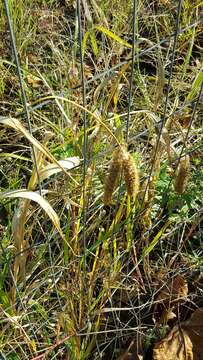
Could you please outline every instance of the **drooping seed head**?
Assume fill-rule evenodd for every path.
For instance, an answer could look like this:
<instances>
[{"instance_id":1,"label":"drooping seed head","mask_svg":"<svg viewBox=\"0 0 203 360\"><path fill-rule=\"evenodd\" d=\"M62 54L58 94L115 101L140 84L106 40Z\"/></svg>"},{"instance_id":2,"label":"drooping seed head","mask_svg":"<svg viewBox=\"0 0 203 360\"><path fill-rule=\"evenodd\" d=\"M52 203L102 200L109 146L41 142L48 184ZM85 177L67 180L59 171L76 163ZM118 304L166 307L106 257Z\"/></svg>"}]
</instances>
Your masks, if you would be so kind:
<instances>
[{"instance_id":1,"label":"drooping seed head","mask_svg":"<svg viewBox=\"0 0 203 360\"><path fill-rule=\"evenodd\" d=\"M109 172L106 178L104 192L103 201L105 205L109 205L111 203L112 195L118 183L119 176L121 172L122 164L121 149L119 148L114 151L112 160L109 168Z\"/></svg>"},{"instance_id":2,"label":"drooping seed head","mask_svg":"<svg viewBox=\"0 0 203 360\"><path fill-rule=\"evenodd\" d=\"M190 174L190 159L188 155L185 156L185 157L180 160L180 164L179 165L174 187L176 192L179 194L183 194L185 190L188 183L189 178Z\"/></svg>"},{"instance_id":3,"label":"drooping seed head","mask_svg":"<svg viewBox=\"0 0 203 360\"><path fill-rule=\"evenodd\" d=\"M139 177L139 172L137 168L136 164L133 158L128 151L124 148L123 147L122 155L123 159L122 166L123 164L123 169L125 181L127 193L129 196L134 198L137 196L139 189L139 182L140 184Z\"/></svg>"}]
</instances>

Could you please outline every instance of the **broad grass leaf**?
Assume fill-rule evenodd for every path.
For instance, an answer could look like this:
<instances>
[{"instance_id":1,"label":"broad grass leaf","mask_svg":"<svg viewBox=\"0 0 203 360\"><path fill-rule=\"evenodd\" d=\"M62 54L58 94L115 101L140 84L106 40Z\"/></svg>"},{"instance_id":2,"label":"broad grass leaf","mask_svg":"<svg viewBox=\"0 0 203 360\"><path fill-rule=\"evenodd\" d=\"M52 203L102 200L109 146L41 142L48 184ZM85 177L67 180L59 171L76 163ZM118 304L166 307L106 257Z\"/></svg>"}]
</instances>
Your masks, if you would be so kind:
<instances>
[{"instance_id":1,"label":"broad grass leaf","mask_svg":"<svg viewBox=\"0 0 203 360\"><path fill-rule=\"evenodd\" d=\"M36 192L30 191L25 189L21 189L19 190L9 191L1 193L0 194L0 198L22 198L31 200L39 204L41 207L46 213L63 239L63 234L61 229L60 226L60 221L58 215L49 203L49 202Z\"/></svg>"},{"instance_id":2,"label":"broad grass leaf","mask_svg":"<svg viewBox=\"0 0 203 360\"><path fill-rule=\"evenodd\" d=\"M188 321L183 322L178 326L174 327L170 332L163 340L156 344L153 350L153 360L203 360L203 308L201 308L196 310Z\"/></svg>"},{"instance_id":3,"label":"broad grass leaf","mask_svg":"<svg viewBox=\"0 0 203 360\"><path fill-rule=\"evenodd\" d=\"M47 165L39 171L40 181L42 181L48 178L53 175L62 171L60 167L58 165L54 164L49 164ZM59 160L58 163L64 168L68 170L72 169L80 165L80 161L79 157L71 157L63 160Z\"/></svg>"},{"instance_id":4,"label":"broad grass leaf","mask_svg":"<svg viewBox=\"0 0 203 360\"><path fill-rule=\"evenodd\" d=\"M16 282L20 277L23 281L25 278L25 266L27 257L27 253L23 251L25 247L25 238L24 236L25 232L25 228L24 228L26 220L26 216L27 212L30 202L30 200L23 198L19 202L18 206L14 213L12 221L12 226L13 244L15 248L16 252L16 253L21 252L21 256L16 256L13 265L13 270L14 278ZM15 286L14 286L12 291L11 292L13 300L14 301L15 301L16 291Z\"/></svg>"},{"instance_id":5,"label":"broad grass leaf","mask_svg":"<svg viewBox=\"0 0 203 360\"><path fill-rule=\"evenodd\" d=\"M102 26L98 25L99 26L95 26L95 28L111 38L116 41L129 48L132 48L132 45L127 42L118 36L113 33L113 32Z\"/></svg>"}]
</instances>

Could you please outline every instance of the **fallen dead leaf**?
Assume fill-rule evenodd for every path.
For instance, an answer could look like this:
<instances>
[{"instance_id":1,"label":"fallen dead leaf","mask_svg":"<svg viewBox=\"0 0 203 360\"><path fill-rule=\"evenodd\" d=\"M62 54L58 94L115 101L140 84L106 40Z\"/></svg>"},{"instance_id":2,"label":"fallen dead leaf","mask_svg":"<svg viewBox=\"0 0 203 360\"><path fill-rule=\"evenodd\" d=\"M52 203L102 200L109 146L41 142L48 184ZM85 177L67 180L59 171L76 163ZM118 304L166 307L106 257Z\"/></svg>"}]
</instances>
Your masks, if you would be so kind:
<instances>
[{"instance_id":1,"label":"fallen dead leaf","mask_svg":"<svg viewBox=\"0 0 203 360\"><path fill-rule=\"evenodd\" d=\"M203 307L195 311L192 315L190 319L173 328L169 334L161 341L155 345L153 352L153 360L203 360Z\"/></svg>"},{"instance_id":2,"label":"fallen dead leaf","mask_svg":"<svg viewBox=\"0 0 203 360\"><path fill-rule=\"evenodd\" d=\"M153 315L154 322L157 324L161 324L166 323L171 319L175 318L176 316L174 312L175 308L180 301L187 298L188 292L188 286L186 280L180 275L178 275L174 278L167 284L162 288L157 297L155 303Z\"/></svg>"},{"instance_id":3,"label":"fallen dead leaf","mask_svg":"<svg viewBox=\"0 0 203 360\"><path fill-rule=\"evenodd\" d=\"M41 80L39 77L38 77L31 74L30 73L27 77L28 84L32 86L31 87L35 89L40 88L43 84L42 78Z\"/></svg>"},{"instance_id":4,"label":"fallen dead leaf","mask_svg":"<svg viewBox=\"0 0 203 360\"><path fill-rule=\"evenodd\" d=\"M171 308L164 308L158 321L155 322L158 324L168 324L166 323L170 320L172 320L176 318L176 314L173 311L173 307Z\"/></svg>"}]
</instances>

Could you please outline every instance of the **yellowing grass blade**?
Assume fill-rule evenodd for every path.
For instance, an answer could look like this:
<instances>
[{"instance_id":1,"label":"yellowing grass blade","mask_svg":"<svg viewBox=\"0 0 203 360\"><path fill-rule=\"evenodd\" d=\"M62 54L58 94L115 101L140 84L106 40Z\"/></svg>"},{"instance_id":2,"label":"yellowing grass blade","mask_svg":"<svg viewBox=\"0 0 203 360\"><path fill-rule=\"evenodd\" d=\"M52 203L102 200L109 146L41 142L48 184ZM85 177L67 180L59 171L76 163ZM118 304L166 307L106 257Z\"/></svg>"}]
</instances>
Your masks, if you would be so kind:
<instances>
[{"instance_id":1,"label":"yellowing grass blade","mask_svg":"<svg viewBox=\"0 0 203 360\"><path fill-rule=\"evenodd\" d=\"M127 42L106 28L102 26L101 26L97 25L99 26L95 26L96 29L102 32L113 39L114 40L129 48L132 48L132 45L131 45Z\"/></svg>"},{"instance_id":2,"label":"yellowing grass blade","mask_svg":"<svg viewBox=\"0 0 203 360\"><path fill-rule=\"evenodd\" d=\"M154 238L151 242L148 247L147 247L143 250L143 254L141 255L145 256L149 254L153 249L156 245L163 234L164 232L171 223L171 220L168 220L163 226L161 229Z\"/></svg>"},{"instance_id":3,"label":"yellowing grass blade","mask_svg":"<svg viewBox=\"0 0 203 360\"><path fill-rule=\"evenodd\" d=\"M31 191L24 189L19 189L21 190L9 191L1 193L0 194L0 198L23 198L31 200L39 204L41 207L46 213L58 231L60 235L64 238L62 231L60 227L60 223L58 215L46 199L45 199L36 192Z\"/></svg>"},{"instance_id":4,"label":"yellowing grass blade","mask_svg":"<svg viewBox=\"0 0 203 360\"><path fill-rule=\"evenodd\" d=\"M92 46L93 52L96 57L98 56L98 52L99 52L97 43L95 35L93 31L91 31L90 34L90 39Z\"/></svg>"},{"instance_id":5,"label":"yellowing grass blade","mask_svg":"<svg viewBox=\"0 0 203 360\"><path fill-rule=\"evenodd\" d=\"M200 3L194 6L194 8L196 8L200 6L203 6L203 1L200 2Z\"/></svg>"},{"instance_id":6,"label":"yellowing grass blade","mask_svg":"<svg viewBox=\"0 0 203 360\"><path fill-rule=\"evenodd\" d=\"M84 57L85 52L87 44L87 40L89 36L89 31L86 31L83 37L82 46L82 56Z\"/></svg>"},{"instance_id":7,"label":"yellowing grass blade","mask_svg":"<svg viewBox=\"0 0 203 360\"><path fill-rule=\"evenodd\" d=\"M58 173L62 171L60 167L58 165L54 164L48 164L48 165L41 169L39 173L40 179L42 181L48 178L54 174ZM71 157L63 160L59 160L58 163L64 168L68 170L69 170L79 165L80 164L80 160L79 157Z\"/></svg>"}]
</instances>

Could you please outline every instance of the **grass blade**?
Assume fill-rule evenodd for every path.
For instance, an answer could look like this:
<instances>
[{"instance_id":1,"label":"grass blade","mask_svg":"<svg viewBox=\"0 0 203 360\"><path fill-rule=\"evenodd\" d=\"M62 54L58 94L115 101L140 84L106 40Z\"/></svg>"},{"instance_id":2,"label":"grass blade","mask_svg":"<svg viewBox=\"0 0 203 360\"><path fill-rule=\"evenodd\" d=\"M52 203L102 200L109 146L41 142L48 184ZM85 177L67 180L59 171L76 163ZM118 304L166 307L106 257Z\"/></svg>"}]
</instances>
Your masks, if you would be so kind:
<instances>
[{"instance_id":1,"label":"grass blade","mask_svg":"<svg viewBox=\"0 0 203 360\"><path fill-rule=\"evenodd\" d=\"M114 40L125 46L129 48L132 48L132 45L127 42L118 36L116 35L111 31L102 26L98 26L100 25L96 26L95 27L95 28L103 33Z\"/></svg>"}]
</instances>

